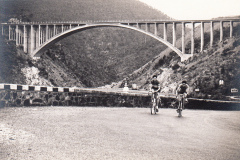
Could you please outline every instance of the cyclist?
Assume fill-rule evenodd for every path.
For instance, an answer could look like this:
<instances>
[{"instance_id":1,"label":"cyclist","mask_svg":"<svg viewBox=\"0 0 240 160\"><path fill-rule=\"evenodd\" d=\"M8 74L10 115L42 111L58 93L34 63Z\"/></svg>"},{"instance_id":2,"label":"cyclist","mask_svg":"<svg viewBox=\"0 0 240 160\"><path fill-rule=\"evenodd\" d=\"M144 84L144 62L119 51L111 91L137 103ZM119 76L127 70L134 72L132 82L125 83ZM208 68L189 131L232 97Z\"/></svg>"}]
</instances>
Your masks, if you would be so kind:
<instances>
[{"instance_id":1,"label":"cyclist","mask_svg":"<svg viewBox=\"0 0 240 160\"><path fill-rule=\"evenodd\" d=\"M185 100L185 103L189 102L188 101L186 97L187 97L189 90L189 84L188 86L187 81L183 80L185 81L182 81L182 83L178 85L177 89L176 90L176 96L177 100L179 103L180 105L181 97L180 95L184 95L183 96ZM177 111L178 113L178 108Z\"/></svg>"},{"instance_id":2,"label":"cyclist","mask_svg":"<svg viewBox=\"0 0 240 160\"><path fill-rule=\"evenodd\" d=\"M153 75L150 85L150 91L153 92L153 96L155 96L157 104L160 104L159 103L161 99L160 98L160 94L159 94L161 90L161 86L159 81L157 79L157 75ZM158 113L158 105L156 106L156 110Z\"/></svg>"}]
</instances>

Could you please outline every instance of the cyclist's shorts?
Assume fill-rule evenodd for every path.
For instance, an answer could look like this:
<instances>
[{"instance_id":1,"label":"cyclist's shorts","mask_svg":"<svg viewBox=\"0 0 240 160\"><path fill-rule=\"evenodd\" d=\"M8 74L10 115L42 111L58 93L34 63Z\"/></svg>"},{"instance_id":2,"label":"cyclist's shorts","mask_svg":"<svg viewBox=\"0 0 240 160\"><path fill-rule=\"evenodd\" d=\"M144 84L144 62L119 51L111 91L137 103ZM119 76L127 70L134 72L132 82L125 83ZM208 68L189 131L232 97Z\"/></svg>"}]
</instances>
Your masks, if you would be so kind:
<instances>
[{"instance_id":1,"label":"cyclist's shorts","mask_svg":"<svg viewBox=\"0 0 240 160\"><path fill-rule=\"evenodd\" d=\"M155 95L157 99L160 99L160 94L159 93L161 92L157 92L153 93L154 95L154 97Z\"/></svg>"},{"instance_id":2,"label":"cyclist's shorts","mask_svg":"<svg viewBox=\"0 0 240 160\"><path fill-rule=\"evenodd\" d=\"M177 97L178 100L181 100L182 97L186 98L185 94L184 93L182 94L178 94Z\"/></svg>"}]
</instances>

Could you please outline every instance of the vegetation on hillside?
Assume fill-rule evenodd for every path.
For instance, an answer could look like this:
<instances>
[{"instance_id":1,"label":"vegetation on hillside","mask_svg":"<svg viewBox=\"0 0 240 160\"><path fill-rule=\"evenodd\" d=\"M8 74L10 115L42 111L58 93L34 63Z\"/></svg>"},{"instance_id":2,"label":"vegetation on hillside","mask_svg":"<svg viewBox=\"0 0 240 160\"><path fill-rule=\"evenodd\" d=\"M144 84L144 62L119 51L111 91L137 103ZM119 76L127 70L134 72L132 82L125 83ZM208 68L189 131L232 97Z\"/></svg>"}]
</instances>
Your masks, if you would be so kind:
<instances>
[{"instance_id":1,"label":"vegetation on hillside","mask_svg":"<svg viewBox=\"0 0 240 160\"><path fill-rule=\"evenodd\" d=\"M31 61L30 61L23 55L18 54L17 48L15 47L15 43L10 41L11 42L4 41L3 38L0 38L0 80L1 83L9 83L24 84L26 77L22 76L21 72L21 68L26 65L31 65Z\"/></svg>"},{"instance_id":2,"label":"vegetation on hillside","mask_svg":"<svg viewBox=\"0 0 240 160\"><path fill-rule=\"evenodd\" d=\"M188 82L191 87L191 96L200 98L223 99L232 94L230 89L235 88L240 89L240 32L240 25L234 26L234 38L227 38L227 35L222 42L215 41L214 45L211 49L209 46L209 35L206 34L205 38L206 48L203 52L198 53L188 60L180 64L180 58L173 52L169 51L170 53L168 56L158 57L157 56L155 60L151 61L141 68L142 69L137 70L128 76L129 86L134 83L138 84L140 88L147 88L149 80L153 74L158 74L162 84L163 84L163 91L169 91L173 93L175 88L177 84L184 79L188 81ZM224 33L229 33L229 27L224 27ZM216 37L219 37L219 31L215 31L214 33ZM219 80L223 80L224 84L222 86ZM186 49L190 49L190 45L187 45ZM195 39L195 42L201 40L199 39ZM200 42L196 44L200 45Z\"/></svg>"}]
</instances>

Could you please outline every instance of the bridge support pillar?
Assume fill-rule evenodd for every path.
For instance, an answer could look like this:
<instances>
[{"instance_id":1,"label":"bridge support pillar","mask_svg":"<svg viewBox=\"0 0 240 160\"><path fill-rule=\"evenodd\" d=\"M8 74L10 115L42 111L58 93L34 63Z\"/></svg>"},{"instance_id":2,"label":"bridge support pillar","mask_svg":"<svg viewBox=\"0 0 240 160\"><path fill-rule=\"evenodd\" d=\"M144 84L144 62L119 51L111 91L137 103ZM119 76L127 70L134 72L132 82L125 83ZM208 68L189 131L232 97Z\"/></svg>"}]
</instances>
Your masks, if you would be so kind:
<instances>
[{"instance_id":1,"label":"bridge support pillar","mask_svg":"<svg viewBox=\"0 0 240 160\"><path fill-rule=\"evenodd\" d=\"M223 42L223 21L220 21L220 42Z\"/></svg>"},{"instance_id":2,"label":"bridge support pillar","mask_svg":"<svg viewBox=\"0 0 240 160\"><path fill-rule=\"evenodd\" d=\"M42 37L41 32L42 34L41 29L41 25L38 25L38 28L36 30L36 40L37 40L36 44L36 48L34 49L39 48L37 47L41 45L41 35Z\"/></svg>"},{"instance_id":3,"label":"bridge support pillar","mask_svg":"<svg viewBox=\"0 0 240 160\"><path fill-rule=\"evenodd\" d=\"M9 25L9 40L11 40L11 35L12 33L11 32L12 28L11 30L11 25Z\"/></svg>"},{"instance_id":4,"label":"bridge support pillar","mask_svg":"<svg viewBox=\"0 0 240 160\"><path fill-rule=\"evenodd\" d=\"M203 51L204 43L204 24L205 23L201 22L201 51L200 49L201 53Z\"/></svg>"},{"instance_id":5,"label":"bridge support pillar","mask_svg":"<svg viewBox=\"0 0 240 160\"><path fill-rule=\"evenodd\" d=\"M158 25L159 24L155 23L155 31L154 32L155 36L158 36Z\"/></svg>"},{"instance_id":6,"label":"bridge support pillar","mask_svg":"<svg viewBox=\"0 0 240 160\"><path fill-rule=\"evenodd\" d=\"M23 44L22 39L23 35L22 37L23 34L22 29L22 25L19 29L19 44L22 45Z\"/></svg>"},{"instance_id":7,"label":"bridge support pillar","mask_svg":"<svg viewBox=\"0 0 240 160\"><path fill-rule=\"evenodd\" d=\"M192 24L191 37L191 54L194 54L194 49L195 51L194 44L195 46L194 41L194 30L195 32L194 22L190 23Z\"/></svg>"},{"instance_id":8,"label":"bridge support pillar","mask_svg":"<svg viewBox=\"0 0 240 160\"><path fill-rule=\"evenodd\" d=\"M33 57L33 55L31 55L33 53L35 45L34 42L35 44L35 37L36 39L35 34L34 26L32 24L31 26L31 31L30 38L31 36L30 41L30 55Z\"/></svg>"},{"instance_id":9,"label":"bridge support pillar","mask_svg":"<svg viewBox=\"0 0 240 160\"><path fill-rule=\"evenodd\" d=\"M28 52L27 47L28 43L27 38L27 29L25 24L23 27L23 49L26 54Z\"/></svg>"},{"instance_id":10,"label":"bridge support pillar","mask_svg":"<svg viewBox=\"0 0 240 160\"><path fill-rule=\"evenodd\" d=\"M164 23L164 40L167 41L167 23Z\"/></svg>"},{"instance_id":11,"label":"bridge support pillar","mask_svg":"<svg viewBox=\"0 0 240 160\"><path fill-rule=\"evenodd\" d=\"M230 21L230 38L234 37L233 36L233 21Z\"/></svg>"},{"instance_id":12,"label":"bridge support pillar","mask_svg":"<svg viewBox=\"0 0 240 160\"><path fill-rule=\"evenodd\" d=\"M53 36L57 35L56 34L56 25L54 23L53 32Z\"/></svg>"},{"instance_id":13,"label":"bridge support pillar","mask_svg":"<svg viewBox=\"0 0 240 160\"><path fill-rule=\"evenodd\" d=\"M146 26L145 31L148 32L149 32L150 25L147 23L146 22Z\"/></svg>"},{"instance_id":14,"label":"bridge support pillar","mask_svg":"<svg viewBox=\"0 0 240 160\"><path fill-rule=\"evenodd\" d=\"M210 26L210 45L211 49L213 46L214 34L213 33L214 25L213 21L211 21Z\"/></svg>"},{"instance_id":15,"label":"bridge support pillar","mask_svg":"<svg viewBox=\"0 0 240 160\"><path fill-rule=\"evenodd\" d=\"M40 46L41 45L42 35L41 29L41 25L39 25L38 28L37 33L38 31L38 39L37 37L38 41L36 48Z\"/></svg>"},{"instance_id":16,"label":"bridge support pillar","mask_svg":"<svg viewBox=\"0 0 240 160\"><path fill-rule=\"evenodd\" d=\"M46 27L46 42L49 38L49 28L47 24Z\"/></svg>"},{"instance_id":17,"label":"bridge support pillar","mask_svg":"<svg viewBox=\"0 0 240 160\"><path fill-rule=\"evenodd\" d=\"M20 26L16 25L16 46L20 45L19 44L19 27Z\"/></svg>"},{"instance_id":18,"label":"bridge support pillar","mask_svg":"<svg viewBox=\"0 0 240 160\"><path fill-rule=\"evenodd\" d=\"M176 47L176 24L177 23L173 22L173 27L172 25L173 29L173 46Z\"/></svg>"},{"instance_id":19,"label":"bridge support pillar","mask_svg":"<svg viewBox=\"0 0 240 160\"><path fill-rule=\"evenodd\" d=\"M140 26L138 22L137 24L137 28L140 29Z\"/></svg>"},{"instance_id":20,"label":"bridge support pillar","mask_svg":"<svg viewBox=\"0 0 240 160\"><path fill-rule=\"evenodd\" d=\"M185 24L186 23L182 22L182 53L185 54Z\"/></svg>"}]
</instances>

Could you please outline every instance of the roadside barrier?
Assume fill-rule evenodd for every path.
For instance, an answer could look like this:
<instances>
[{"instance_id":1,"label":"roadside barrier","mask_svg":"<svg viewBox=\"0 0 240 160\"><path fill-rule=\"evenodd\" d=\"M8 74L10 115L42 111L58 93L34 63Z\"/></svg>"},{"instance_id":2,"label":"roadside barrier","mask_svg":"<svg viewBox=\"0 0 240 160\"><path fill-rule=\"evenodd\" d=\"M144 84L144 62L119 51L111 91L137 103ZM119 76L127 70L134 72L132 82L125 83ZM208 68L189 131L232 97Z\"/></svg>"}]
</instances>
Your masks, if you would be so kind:
<instances>
[{"instance_id":1,"label":"roadside barrier","mask_svg":"<svg viewBox=\"0 0 240 160\"><path fill-rule=\"evenodd\" d=\"M122 89L122 90L115 91L110 89L93 89L89 88L67 87L60 87L38 86L31 85L9 84L0 84L0 107L4 107L33 106L93 106L116 107L150 107L151 97L147 93L138 91L129 91L127 92ZM225 101L205 99L188 98L188 102L185 108L188 109L200 109L223 110L240 110L240 101ZM162 101L162 108L176 108L177 103L175 102L176 100L174 96L170 96L166 97L161 97Z\"/></svg>"}]
</instances>

